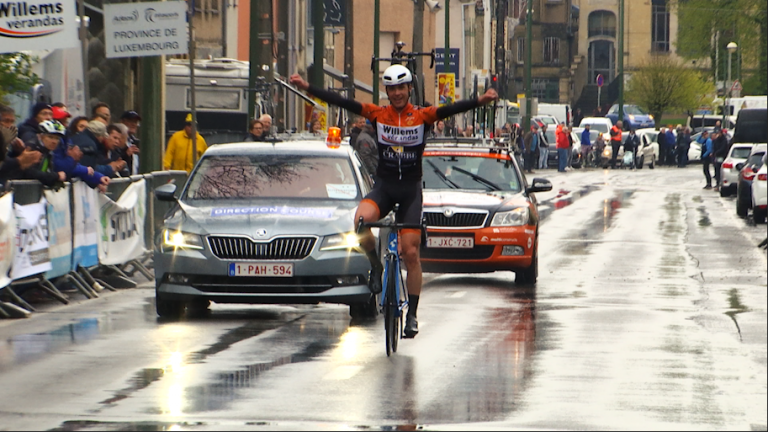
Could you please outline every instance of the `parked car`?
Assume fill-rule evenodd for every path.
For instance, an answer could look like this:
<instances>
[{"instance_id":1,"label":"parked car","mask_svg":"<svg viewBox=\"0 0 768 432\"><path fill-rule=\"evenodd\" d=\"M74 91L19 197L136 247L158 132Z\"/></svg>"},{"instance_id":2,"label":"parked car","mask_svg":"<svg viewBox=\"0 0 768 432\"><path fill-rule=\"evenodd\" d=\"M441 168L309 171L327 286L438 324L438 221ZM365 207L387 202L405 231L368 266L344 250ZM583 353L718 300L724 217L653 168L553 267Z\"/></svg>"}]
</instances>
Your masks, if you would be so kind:
<instances>
[{"instance_id":1,"label":"parked car","mask_svg":"<svg viewBox=\"0 0 768 432\"><path fill-rule=\"evenodd\" d=\"M636 151L636 165L638 169L642 169L646 165L653 170L659 159L659 146L657 141L658 131L652 128L646 128L644 129L635 130L640 140L640 147Z\"/></svg>"},{"instance_id":2,"label":"parked car","mask_svg":"<svg viewBox=\"0 0 768 432\"><path fill-rule=\"evenodd\" d=\"M723 122L723 115L709 114L698 115L688 117L686 125L691 129L692 133L698 133L704 130L713 130L718 121L722 122L720 127L730 130L735 127L735 117L726 115L725 122Z\"/></svg>"},{"instance_id":3,"label":"parked car","mask_svg":"<svg viewBox=\"0 0 768 432\"><path fill-rule=\"evenodd\" d=\"M623 105L623 128L626 130L633 128L637 130L643 128L655 128L655 121L652 115L649 114L636 105ZM618 104L614 104L609 110L605 117L609 119L613 125L619 120L618 115L619 115Z\"/></svg>"},{"instance_id":4,"label":"parked car","mask_svg":"<svg viewBox=\"0 0 768 432\"><path fill-rule=\"evenodd\" d=\"M746 162L737 164L736 168L740 171L737 189L736 203L737 215L740 217L745 218L753 204L752 189L752 183L755 178L757 173L764 163L764 158L768 145L764 144L756 144L753 148Z\"/></svg>"},{"instance_id":5,"label":"parked car","mask_svg":"<svg viewBox=\"0 0 768 432\"><path fill-rule=\"evenodd\" d=\"M581 124L580 122L579 127L583 129L586 124L590 124L590 129L599 132L604 133L608 133L613 125L610 119L603 117L587 117L582 119Z\"/></svg>"},{"instance_id":6,"label":"parked car","mask_svg":"<svg viewBox=\"0 0 768 432\"><path fill-rule=\"evenodd\" d=\"M535 192L551 191L552 185L547 179L535 178L529 185L516 160L508 151L492 147L430 144L423 156L424 203L423 212L428 228L428 242L422 245L421 260L424 272L488 272L510 270L516 273L515 282L529 284L536 282L538 272L539 218Z\"/></svg>"},{"instance_id":7,"label":"parked car","mask_svg":"<svg viewBox=\"0 0 768 432\"><path fill-rule=\"evenodd\" d=\"M721 167L721 174L720 197L726 197L736 193L738 183L739 171L735 168L737 164L746 162L754 145L746 143L732 145Z\"/></svg>"},{"instance_id":8,"label":"parked car","mask_svg":"<svg viewBox=\"0 0 768 432\"><path fill-rule=\"evenodd\" d=\"M545 114L541 114L534 117L532 119L537 122L540 127L546 124L549 128L553 128L560 123L559 122L558 118L554 117L555 116Z\"/></svg>"},{"instance_id":9,"label":"parked car","mask_svg":"<svg viewBox=\"0 0 768 432\"><path fill-rule=\"evenodd\" d=\"M689 149L688 156L689 162L701 162L702 151L701 144L698 143L698 140L701 136L704 130L708 131L710 134L714 129L714 127L707 127L699 132L691 135L691 143ZM733 130L726 130L726 135L730 141L734 137Z\"/></svg>"},{"instance_id":10,"label":"parked car","mask_svg":"<svg viewBox=\"0 0 768 432\"><path fill-rule=\"evenodd\" d=\"M752 198L753 218L756 223L765 223L768 212L768 164L766 164L766 158L768 155L764 154L761 167L757 172L752 184Z\"/></svg>"},{"instance_id":11,"label":"parked car","mask_svg":"<svg viewBox=\"0 0 768 432\"><path fill-rule=\"evenodd\" d=\"M154 191L159 200L176 202L155 245L156 307L159 317L177 318L187 309L204 311L212 301L219 303L307 303L330 302L350 305L351 316L375 315L377 304L367 285L370 263L360 249L354 231L353 213L372 185L357 154L347 145L325 146L321 141L304 141L255 146L250 143L218 145L209 148L195 167L178 199L174 198L175 184L164 185Z\"/></svg>"}]
</instances>

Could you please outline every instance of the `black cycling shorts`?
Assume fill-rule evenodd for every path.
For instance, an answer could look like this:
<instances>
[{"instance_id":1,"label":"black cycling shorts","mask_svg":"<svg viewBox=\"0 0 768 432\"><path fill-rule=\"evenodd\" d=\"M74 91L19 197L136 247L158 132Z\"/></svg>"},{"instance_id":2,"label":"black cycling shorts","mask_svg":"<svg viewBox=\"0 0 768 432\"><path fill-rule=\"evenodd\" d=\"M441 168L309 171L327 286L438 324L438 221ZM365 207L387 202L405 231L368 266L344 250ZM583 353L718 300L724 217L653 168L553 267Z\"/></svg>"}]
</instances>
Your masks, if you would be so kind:
<instances>
[{"instance_id":1,"label":"black cycling shorts","mask_svg":"<svg viewBox=\"0 0 768 432\"><path fill-rule=\"evenodd\" d=\"M372 190L363 200L368 201L375 205L379 211L379 217L383 218L393 210L395 204L399 204L399 208L396 214L396 222L408 224L421 224L422 218L422 184L421 180L417 181L408 180L394 181L383 181L379 179L375 184Z\"/></svg>"}]
</instances>

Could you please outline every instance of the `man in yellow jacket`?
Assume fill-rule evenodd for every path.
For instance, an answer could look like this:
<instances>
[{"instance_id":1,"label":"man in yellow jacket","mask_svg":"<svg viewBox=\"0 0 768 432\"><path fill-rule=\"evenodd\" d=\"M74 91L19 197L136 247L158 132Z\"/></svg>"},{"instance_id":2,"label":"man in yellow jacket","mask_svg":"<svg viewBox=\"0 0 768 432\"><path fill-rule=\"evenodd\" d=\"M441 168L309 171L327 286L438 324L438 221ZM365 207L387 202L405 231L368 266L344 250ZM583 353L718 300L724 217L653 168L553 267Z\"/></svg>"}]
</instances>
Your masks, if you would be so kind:
<instances>
[{"instance_id":1,"label":"man in yellow jacket","mask_svg":"<svg viewBox=\"0 0 768 432\"><path fill-rule=\"evenodd\" d=\"M192 142L191 138L192 124L192 117L189 113L185 120L185 125L183 129L173 134L169 140L163 160L163 170L184 170L191 174L195 160L192 155ZM208 147L203 137L197 132L196 148L197 150L197 159L198 161Z\"/></svg>"}]
</instances>

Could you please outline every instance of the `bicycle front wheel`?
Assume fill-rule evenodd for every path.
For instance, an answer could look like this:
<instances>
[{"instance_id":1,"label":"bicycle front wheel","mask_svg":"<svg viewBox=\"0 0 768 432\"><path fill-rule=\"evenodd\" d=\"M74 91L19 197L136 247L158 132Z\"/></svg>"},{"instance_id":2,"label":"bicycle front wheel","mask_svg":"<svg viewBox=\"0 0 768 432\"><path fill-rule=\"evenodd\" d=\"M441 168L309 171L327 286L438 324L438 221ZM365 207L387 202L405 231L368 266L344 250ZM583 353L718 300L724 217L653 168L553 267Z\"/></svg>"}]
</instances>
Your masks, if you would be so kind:
<instances>
[{"instance_id":1,"label":"bicycle front wheel","mask_svg":"<svg viewBox=\"0 0 768 432\"><path fill-rule=\"evenodd\" d=\"M397 351L399 321L396 288L397 290L397 272L395 258L394 256L389 256L387 262L387 276L385 290L384 315L386 347L386 352L388 356Z\"/></svg>"}]
</instances>

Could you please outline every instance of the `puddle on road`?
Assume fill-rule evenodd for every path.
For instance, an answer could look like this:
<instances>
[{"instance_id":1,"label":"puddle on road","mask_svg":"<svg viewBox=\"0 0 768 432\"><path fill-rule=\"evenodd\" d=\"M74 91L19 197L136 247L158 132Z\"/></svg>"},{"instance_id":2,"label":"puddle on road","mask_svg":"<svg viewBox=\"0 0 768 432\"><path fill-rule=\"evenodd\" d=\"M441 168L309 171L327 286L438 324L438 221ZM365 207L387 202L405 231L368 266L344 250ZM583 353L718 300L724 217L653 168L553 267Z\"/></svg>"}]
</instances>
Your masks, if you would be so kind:
<instances>
[{"instance_id":1,"label":"puddle on road","mask_svg":"<svg viewBox=\"0 0 768 432\"><path fill-rule=\"evenodd\" d=\"M590 242L598 239L613 226L614 220L620 209L631 205L630 200L634 193L632 190L619 191L613 198L603 200L601 209L593 215L583 227L571 233L568 239L570 242L561 250L565 255L576 256L588 255L589 251ZM577 241L582 239L584 242Z\"/></svg>"},{"instance_id":2,"label":"puddle on road","mask_svg":"<svg viewBox=\"0 0 768 432\"><path fill-rule=\"evenodd\" d=\"M711 221L705 207L701 206L697 208L700 214L700 217L698 221L698 225L701 227L707 227L711 226Z\"/></svg>"},{"instance_id":3,"label":"puddle on road","mask_svg":"<svg viewBox=\"0 0 768 432\"><path fill-rule=\"evenodd\" d=\"M578 199L587 195L593 191L598 190L601 186L593 185L588 185L576 191L570 191L563 189L561 189L556 197L543 201L539 203L539 216L541 220L543 220L552 214L553 211L564 208L570 205Z\"/></svg>"},{"instance_id":4,"label":"puddle on road","mask_svg":"<svg viewBox=\"0 0 768 432\"><path fill-rule=\"evenodd\" d=\"M737 319L737 315L745 312L749 312L751 310L740 302L741 300L739 290L735 288L728 291L728 298L730 309L729 311L725 312L725 315L729 316L735 324L737 331L739 335L739 340L742 341L742 336L739 324Z\"/></svg>"},{"instance_id":5,"label":"puddle on road","mask_svg":"<svg viewBox=\"0 0 768 432\"><path fill-rule=\"evenodd\" d=\"M0 372L17 364L25 364L66 349L75 345L81 345L113 333L147 326L150 321L149 316L155 317L154 306L146 305L141 309L132 309L106 313L96 317L83 318L60 327L50 332L32 333L13 336L0 343Z\"/></svg>"}]
</instances>

